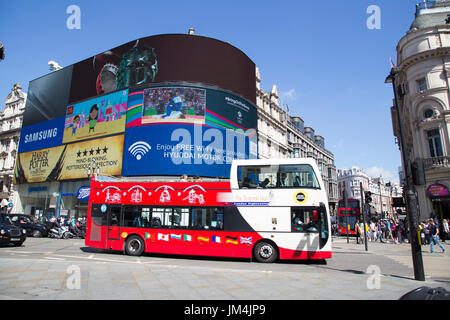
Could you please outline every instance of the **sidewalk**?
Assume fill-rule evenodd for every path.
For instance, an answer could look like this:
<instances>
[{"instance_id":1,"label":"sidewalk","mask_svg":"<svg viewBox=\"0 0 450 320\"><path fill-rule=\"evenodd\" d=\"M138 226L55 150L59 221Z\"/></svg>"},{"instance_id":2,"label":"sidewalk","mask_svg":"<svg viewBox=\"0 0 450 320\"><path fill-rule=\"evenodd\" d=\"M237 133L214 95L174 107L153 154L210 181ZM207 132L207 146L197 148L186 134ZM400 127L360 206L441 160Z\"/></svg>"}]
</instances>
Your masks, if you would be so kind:
<instances>
[{"instance_id":1,"label":"sidewalk","mask_svg":"<svg viewBox=\"0 0 450 320\"><path fill-rule=\"evenodd\" d=\"M450 282L450 246L448 240L447 243L443 243L446 250L443 254L442 249L435 245L434 253L430 253L430 245L422 245L422 257L426 279ZM411 252L411 246L409 243L395 244L391 242L386 243L374 242L368 241L368 253L370 253L388 258L400 263L411 270L411 274L413 275L413 264ZM333 251L338 252L343 250L352 251L365 252L365 244L356 244L356 240L353 236L349 238L349 243L347 243L347 238L344 236L333 238Z\"/></svg>"}]
</instances>

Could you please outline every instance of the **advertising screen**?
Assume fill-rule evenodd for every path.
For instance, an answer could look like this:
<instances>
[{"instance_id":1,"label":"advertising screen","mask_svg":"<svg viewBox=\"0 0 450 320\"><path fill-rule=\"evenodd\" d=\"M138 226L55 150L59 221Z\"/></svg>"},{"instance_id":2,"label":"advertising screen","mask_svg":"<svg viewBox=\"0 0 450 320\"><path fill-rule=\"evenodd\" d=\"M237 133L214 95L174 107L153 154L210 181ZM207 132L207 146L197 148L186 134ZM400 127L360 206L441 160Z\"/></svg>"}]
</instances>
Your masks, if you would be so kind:
<instances>
[{"instance_id":1,"label":"advertising screen","mask_svg":"<svg viewBox=\"0 0 450 320\"><path fill-rule=\"evenodd\" d=\"M161 87L155 88L145 89L143 93L143 110L141 123L144 124L171 122L175 121L179 122L196 123L204 124L205 119L206 97L206 90L202 89L186 87L177 87L173 88L169 87Z\"/></svg>"},{"instance_id":2,"label":"advertising screen","mask_svg":"<svg viewBox=\"0 0 450 320\"><path fill-rule=\"evenodd\" d=\"M53 72L34 80L30 81L28 89L22 125L23 127L65 116L66 107L68 103L71 85L73 66L69 66Z\"/></svg>"},{"instance_id":3,"label":"advertising screen","mask_svg":"<svg viewBox=\"0 0 450 320\"><path fill-rule=\"evenodd\" d=\"M188 81L215 85L237 93L256 104L256 92L255 65L243 52L229 44L212 38L183 34L167 34L147 37L132 41L118 47L111 49L73 65L73 74L70 92L69 103L73 103L99 95L128 88L133 89L143 85L171 81Z\"/></svg>"},{"instance_id":4,"label":"advertising screen","mask_svg":"<svg viewBox=\"0 0 450 320\"><path fill-rule=\"evenodd\" d=\"M24 127L22 127L20 136L19 140L18 153L19 153L58 146L62 144L65 117L61 117L51 120L47 121Z\"/></svg>"},{"instance_id":5,"label":"advertising screen","mask_svg":"<svg viewBox=\"0 0 450 320\"><path fill-rule=\"evenodd\" d=\"M17 157L14 175L15 183L39 182L72 179L83 179L88 177L88 170L95 161L96 167L100 168L100 173L106 175L120 175L122 167L122 159L124 135L117 135L111 137L103 138L43 149L22 153Z\"/></svg>"},{"instance_id":6,"label":"advertising screen","mask_svg":"<svg viewBox=\"0 0 450 320\"><path fill-rule=\"evenodd\" d=\"M128 90L123 90L68 106L66 114L64 129L63 143L66 143L100 137L113 134L122 133L125 129L126 112L127 108Z\"/></svg>"},{"instance_id":7,"label":"advertising screen","mask_svg":"<svg viewBox=\"0 0 450 320\"><path fill-rule=\"evenodd\" d=\"M182 85L149 87L135 91L129 94L122 174L126 176L141 175L180 175L184 174L193 175L229 178L231 163L233 159L247 159L257 158L257 140L256 129L257 121L256 108L247 100L225 91L204 87L198 87Z\"/></svg>"}]
</instances>

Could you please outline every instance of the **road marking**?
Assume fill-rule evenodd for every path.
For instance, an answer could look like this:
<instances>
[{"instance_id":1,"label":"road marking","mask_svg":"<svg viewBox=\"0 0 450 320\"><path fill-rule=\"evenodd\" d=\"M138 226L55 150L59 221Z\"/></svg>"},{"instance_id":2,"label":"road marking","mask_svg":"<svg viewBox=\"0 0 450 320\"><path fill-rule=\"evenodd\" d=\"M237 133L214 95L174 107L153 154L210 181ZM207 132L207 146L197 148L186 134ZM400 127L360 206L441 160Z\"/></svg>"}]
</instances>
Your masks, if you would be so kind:
<instances>
[{"instance_id":1,"label":"road marking","mask_svg":"<svg viewBox=\"0 0 450 320\"><path fill-rule=\"evenodd\" d=\"M64 260L62 261L66 260L63 258L49 257L45 257L46 259L55 260Z\"/></svg>"}]
</instances>

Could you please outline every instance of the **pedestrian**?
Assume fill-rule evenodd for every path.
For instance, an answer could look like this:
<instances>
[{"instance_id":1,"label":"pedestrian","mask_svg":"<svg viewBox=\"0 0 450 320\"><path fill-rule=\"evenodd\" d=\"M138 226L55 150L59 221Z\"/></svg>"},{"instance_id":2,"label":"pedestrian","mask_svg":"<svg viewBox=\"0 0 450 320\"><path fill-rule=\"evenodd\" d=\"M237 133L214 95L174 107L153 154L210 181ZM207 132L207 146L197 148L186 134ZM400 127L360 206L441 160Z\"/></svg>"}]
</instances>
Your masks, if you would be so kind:
<instances>
[{"instance_id":1,"label":"pedestrian","mask_svg":"<svg viewBox=\"0 0 450 320\"><path fill-rule=\"evenodd\" d=\"M430 234L429 227L430 219L428 219L428 220L424 222L423 227L424 232L425 236L425 244L430 244Z\"/></svg>"},{"instance_id":2,"label":"pedestrian","mask_svg":"<svg viewBox=\"0 0 450 320\"><path fill-rule=\"evenodd\" d=\"M380 219L377 223L377 238L376 240L380 239L380 243L384 243L383 238L383 230L385 226L384 225L382 221Z\"/></svg>"},{"instance_id":3,"label":"pedestrian","mask_svg":"<svg viewBox=\"0 0 450 320\"><path fill-rule=\"evenodd\" d=\"M392 233L392 226L391 222L392 220L387 219L386 222L386 242L388 242L389 238L394 242L394 239Z\"/></svg>"},{"instance_id":4,"label":"pedestrian","mask_svg":"<svg viewBox=\"0 0 450 320\"><path fill-rule=\"evenodd\" d=\"M371 242L376 241L376 225L374 221L372 220L371 219L370 228L370 240Z\"/></svg>"},{"instance_id":5,"label":"pedestrian","mask_svg":"<svg viewBox=\"0 0 450 320\"><path fill-rule=\"evenodd\" d=\"M442 250L442 252L445 252L445 248L439 240L439 229L435 223L433 219L432 218L429 224L430 238L431 236L430 247L430 252L433 253L434 251L434 245L437 244Z\"/></svg>"},{"instance_id":6,"label":"pedestrian","mask_svg":"<svg viewBox=\"0 0 450 320\"><path fill-rule=\"evenodd\" d=\"M356 220L354 227L354 230L356 234L356 240L357 244L359 244L360 234L359 220Z\"/></svg>"},{"instance_id":7,"label":"pedestrian","mask_svg":"<svg viewBox=\"0 0 450 320\"><path fill-rule=\"evenodd\" d=\"M395 221L393 220L391 220L391 224L392 236L393 242L396 244L398 244L398 234L397 225Z\"/></svg>"},{"instance_id":8,"label":"pedestrian","mask_svg":"<svg viewBox=\"0 0 450 320\"><path fill-rule=\"evenodd\" d=\"M443 219L443 223L442 224L443 228L443 232L442 239L445 244L445 240L449 239L448 238L449 233L450 229L449 231L449 225L447 219Z\"/></svg>"},{"instance_id":9,"label":"pedestrian","mask_svg":"<svg viewBox=\"0 0 450 320\"><path fill-rule=\"evenodd\" d=\"M364 232L368 233L368 227L366 224L366 229L364 229L364 223L362 222L361 221L359 226L360 228L360 238L362 245L365 241L365 239Z\"/></svg>"}]
</instances>

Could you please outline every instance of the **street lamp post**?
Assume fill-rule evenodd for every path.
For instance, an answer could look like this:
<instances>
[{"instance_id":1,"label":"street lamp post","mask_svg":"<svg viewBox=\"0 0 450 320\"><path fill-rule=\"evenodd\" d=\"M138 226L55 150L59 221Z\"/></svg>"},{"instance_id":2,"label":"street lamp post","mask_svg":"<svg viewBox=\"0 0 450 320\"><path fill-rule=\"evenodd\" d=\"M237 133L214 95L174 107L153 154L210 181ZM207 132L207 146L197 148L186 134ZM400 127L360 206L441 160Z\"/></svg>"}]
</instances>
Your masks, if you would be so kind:
<instances>
[{"instance_id":1,"label":"street lamp post","mask_svg":"<svg viewBox=\"0 0 450 320\"><path fill-rule=\"evenodd\" d=\"M348 217L348 198L345 184L344 186L343 194L344 202L344 206L346 221L346 233L347 243L349 243L349 233L350 229Z\"/></svg>"},{"instance_id":2,"label":"street lamp post","mask_svg":"<svg viewBox=\"0 0 450 320\"><path fill-rule=\"evenodd\" d=\"M410 231L409 236L411 245L414 273L415 280L421 281L425 281L425 276L422 256L421 247L418 241L418 214L416 198L415 194L412 188L412 179L411 170L407 153L403 127L402 123L397 90L397 79L400 68L394 66L385 81L385 83L392 83L394 93L395 107L400 138L400 144L402 155L403 167L405 171L406 198L408 214L409 227Z\"/></svg>"},{"instance_id":3,"label":"street lamp post","mask_svg":"<svg viewBox=\"0 0 450 320\"><path fill-rule=\"evenodd\" d=\"M384 218L383 209L382 194L381 183L382 185L381 180L381 175L379 178L378 185L379 183L380 197L380 214L382 218ZM387 218L389 218L388 216Z\"/></svg>"}]
</instances>

